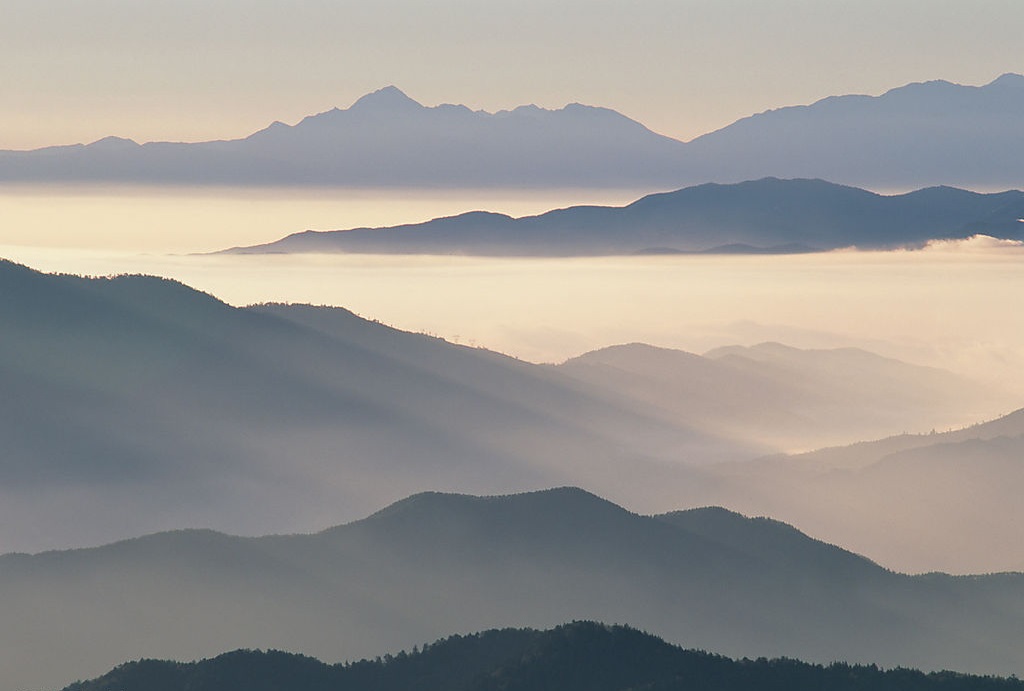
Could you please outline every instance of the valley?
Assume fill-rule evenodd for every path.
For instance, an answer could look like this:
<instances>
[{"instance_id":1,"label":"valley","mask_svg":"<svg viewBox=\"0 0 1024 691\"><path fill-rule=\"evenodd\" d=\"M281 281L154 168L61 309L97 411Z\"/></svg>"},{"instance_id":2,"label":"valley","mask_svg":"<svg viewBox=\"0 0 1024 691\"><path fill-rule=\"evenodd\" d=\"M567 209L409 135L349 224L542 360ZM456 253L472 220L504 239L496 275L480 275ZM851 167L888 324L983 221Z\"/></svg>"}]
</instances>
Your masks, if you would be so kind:
<instances>
[{"instance_id":1,"label":"valley","mask_svg":"<svg viewBox=\"0 0 1024 691\"><path fill-rule=\"evenodd\" d=\"M567 70L534 99L424 104L390 83L443 73L425 52L374 70L401 51L359 22L370 17L424 50L423 13L321 5L183 8L152 16L159 3L86 16L71 6L46 18L46 36L24 27L39 11L18 0L4 16L1 66L14 105L0 116L47 131L48 142L5 128L0 164L0 691L381 691L850 689L1019 689L1024 660L1024 313L1017 306L1024 255L1023 78L1001 56L962 84L900 69L889 53L857 45L858 62L885 54L885 90L837 79L846 92L787 101L743 99L746 116L683 140L623 114L671 108L678 137L728 96L728 72L681 53L688 43L666 22L679 8L634 6L584 51L547 55L529 80ZM425 93L477 94L508 87L483 59L511 46L519 66L550 40L522 41L513 15L485 23L486 51L450 41L459 66ZM222 45L233 45L232 75L204 86L250 116L220 121L169 88L182 64L223 70ZM88 121L82 65L105 63L89 41L118 57L103 122ZM552 3L542 8L567 48L592 18ZM268 35L287 25L304 38L302 68L288 68L289 39L234 42L257 26ZM997 46L1011 11L984 31L928 45ZM708 80L684 98L681 77L630 88L676 64ZM830 18L809 72L854 24ZM133 82L151 48L171 70ZM279 120L256 107L275 85ZM750 69L768 87L793 71ZM584 73L620 88L585 89ZM895 51L921 26L916 10ZM193 11L206 18L174 36ZM975 8L956 27L989 17ZM243 75L260 64L256 91ZM436 17L470 15L437 5ZM789 7L784 34L802 14ZM763 50L766 66L786 51Z\"/></svg>"}]
</instances>

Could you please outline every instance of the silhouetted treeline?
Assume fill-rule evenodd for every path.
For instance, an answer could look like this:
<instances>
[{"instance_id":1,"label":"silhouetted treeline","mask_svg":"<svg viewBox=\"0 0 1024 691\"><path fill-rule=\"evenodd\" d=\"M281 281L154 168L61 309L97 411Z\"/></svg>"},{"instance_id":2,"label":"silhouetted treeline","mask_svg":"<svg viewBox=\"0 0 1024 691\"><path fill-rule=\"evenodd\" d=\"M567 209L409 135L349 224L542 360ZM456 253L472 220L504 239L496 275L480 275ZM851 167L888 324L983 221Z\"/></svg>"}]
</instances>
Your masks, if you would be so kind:
<instances>
[{"instance_id":1,"label":"silhouetted treeline","mask_svg":"<svg viewBox=\"0 0 1024 691\"><path fill-rule=\"evenodd\" d=\"M468 636L453 636L412 651L357 662L331 665L297 654L241 650L193 663L146 660L128 663L97 679L68 686L66 691L624 691L634 689L648 691L917 691L982 691L1002 689L1024 689L1024 683L1014 678L981 677L950 672L927 673L906 669L883 670L876 666L839 663L823 666L787 659L736 660L700 651L686 650L629 627L577 622L546 631L526 629L493 630Z\"/></svg>"}]
</instances>

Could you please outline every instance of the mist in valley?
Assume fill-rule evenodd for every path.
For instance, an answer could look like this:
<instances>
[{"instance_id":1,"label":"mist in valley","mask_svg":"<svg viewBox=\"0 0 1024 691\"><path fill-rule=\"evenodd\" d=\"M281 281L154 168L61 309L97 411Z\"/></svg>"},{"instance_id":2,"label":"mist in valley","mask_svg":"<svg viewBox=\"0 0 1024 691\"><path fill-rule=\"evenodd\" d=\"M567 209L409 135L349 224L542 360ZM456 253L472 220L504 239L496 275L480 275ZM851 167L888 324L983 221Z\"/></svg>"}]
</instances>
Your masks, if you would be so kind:
<instances>
[{"instance_id":1,"label":"mist in valley","mask_svg":"<svg viewBox=\"0 0 1024 691\"><path fill-rule=\"evenodd\" d=\"M1019 243L976 238L964 241L936 242L922 250L883 252L848 251L778 256L728 255L518 259L468 257L337 255L198 256L11 246L0 247L3 256L42 270L93 275L142 273L173 278L237 306L271 301L343 306L367 318L407 330L437 335L453 342L492 349L533 362L556 363L604 346L636 342L703 353L718 347L775 341L799 348L859 347L884 356L945 369L1023 393L1024 319L1012 306L1011 297L1020 285L1017 265L1024 253ZM961 424L975 423L989 414L1002 411L965 411Z\"/></svg>"},{"instance_id":2,"label":"mist in valley","mask_svg":"<svg viewBox=\"0 0 1024 691\"><path fill-rule=\"evenodd\" d=\"M441 644L428 646L439 670L484 687L560 688L589 677L610 690L693 687L695 675L625 683L630 664L665 646L622 648L621 624L790 678L970 687L975 672L992 688L1020 686L1024 668L1024 279L1024 79L1017 56L1024 3L806 3L387 3L63 3L8 0L1 15L0 181L0 691L180 691L185 662L241 650L188 682L192 691L254 685L226 680L249 660L259 688L313 691L311 655L330 663L378 657L422 689L471 690L416 668L414 647L458 633L480 659L464 666ZM548 641L514 653L530 665L492 667L486 629L505 639ZM904 668L956 671L927 678ZM505 627L560 627L551 635Z\"/></svg>"},{"instance_id":3,"label":"mist in valley","mask_svg":"<svg viewBox=\"0 0 1024 691\"><path fill-rule=\"evenodd\" d=\"M911 252L844 252L770 257L726 256L519 260L454 257L255 257L77 254L33 251L40 268L98 275L130 270L179 277L186 285L150 278L78 279L5 264L7 391L3 549L32 551L95 544L163 529L203 526L246 535L311 530L353 519L421 489L500 494L574 483L643 513L714 504L788 520L814 536L834 540L898 570L973 572L1019 568L1024 556L1017 548L948 550L950 544L994 545L1013 537L992 525L1011 525L1012 501L990 516L948 509L932 524L926 518L937 503L973 508L967 489L980 481L1014 489L1022 483L1012 463L994 468L965 462L937 491L924 491L927 466L897 474L882 494L863 468L834 470L834 476L791 469L763 478L773 456L909 433L929 435L999 417L1021 407L1013 343L1024 342L1022 317L991 298L1016 290L1018 245L978 239ZM904 526L890 519L846 521L853 511L872 517L919 515ZM370 321L345 310L280 303L348 304ZM895 514L879 497L891 495L902 508Z\"/></svg>"},{"instance_id":4,"label":"mist in valley","mask_svg":"<svg viewBox=\"0 0 1024 691\"><path fill-rule=\"evenodd\" d=\"M982 236L896 252L848 250L794 255L695 255L520 259L453 256L210 256L137 251L122 229L109 250L7 244L0 267L2 476L0 552L29 552L91 546L164 530L208 528L239 535L306 534L353 521L422 490L502 495L574 484L620 505L608 514L569 491L524 525L436 501L410 521L416 534L339 529L322 536L249 540L188 531L91 550L7 556L0 563L4 618L24 625L5 639L11 680L58 685L136 656L193 658L235 647L281 647L333 659L399 649L456 631L511 625L545 626L580 617L631 622L676 640L739 655L773 654L1008 672L1021 669L1010 641L1021 611L1018 577L964 578L898 576L933 571L967 574L1024 569L1019 541L1021 473L1024 317L1014 308L1024 247ZM817 552L801 540L785 543L785 564L762 552L764 523L687 513L683 538L647 516L710 505L780 519L814 537L861 554ZM778 625L810 597L817 603L814 618ZM33 651L59 649L68 663L53 666ZM945 602L967 603L975 617L966 623ZM816 633L827 619L836 633L826 640Z\"/></svg>"}]
</instances>

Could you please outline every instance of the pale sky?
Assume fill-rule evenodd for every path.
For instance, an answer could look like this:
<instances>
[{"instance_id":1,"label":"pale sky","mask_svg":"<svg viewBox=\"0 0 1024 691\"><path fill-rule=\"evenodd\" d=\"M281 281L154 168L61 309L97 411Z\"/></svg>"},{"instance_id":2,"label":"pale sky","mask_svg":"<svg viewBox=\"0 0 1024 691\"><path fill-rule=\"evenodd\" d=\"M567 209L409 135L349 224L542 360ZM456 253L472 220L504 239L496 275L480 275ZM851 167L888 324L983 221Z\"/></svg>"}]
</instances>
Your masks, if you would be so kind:
<instances>
[{"instance_id":1,"label":"pale sky","mask_svg":"<svg viewBox=\"0 0 1024 691\"><path fill-rule=\"evenodd\" d=\"M1024 2L1018 0L433 0L173 0L0 0L0 149L92 141L110 134L151 141L242 137L278 119L292 124L306 115L348 105L363 94L392 83L423 104L458 103L491 111L527 103L554 108L573 101L614 108L662 133L686 140L755 112L844 93L878 94L908 82L941 79L979 86L1006 72L1024 72Z\"/></svg>"}]
</instances>

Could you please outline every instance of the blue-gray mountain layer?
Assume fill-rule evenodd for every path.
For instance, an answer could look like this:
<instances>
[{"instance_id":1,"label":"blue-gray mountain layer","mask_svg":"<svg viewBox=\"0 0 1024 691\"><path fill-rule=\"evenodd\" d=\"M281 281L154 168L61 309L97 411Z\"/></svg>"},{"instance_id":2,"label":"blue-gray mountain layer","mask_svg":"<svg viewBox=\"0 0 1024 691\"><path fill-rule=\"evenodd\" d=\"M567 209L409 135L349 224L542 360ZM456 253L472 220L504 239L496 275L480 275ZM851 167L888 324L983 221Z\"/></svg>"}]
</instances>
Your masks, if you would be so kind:
<instances>
[{"instance_id":1,"label":"blue-gray mountain layer","mask_svg":"<svg viewBox=\"0 0 1024 691\"><path fill-rule=\"evenodd\" d=\"M305 530L354 518L384 503L426 488L491 494L573 483L650 511L679 506L680 493L707 490L705 465L788 450L976 420L964 411L1006 409L999 394L944 373L851 351L820 353L788 349L786 366L739 357L719 360L637 346L596 353L561 367L542 366L377 324L339 308L275 305L235 308L173 281L137 276L94 278L42 274L6 261L0 266L0 551L95 544L141 532L198 525L251 535L273 530ZM829 375L831 370L858 372L851 380Z\"/></svg>"},{"instance_id":2,"label":"blue-gray mountain layer","mask_svg":"<svg viewBox=\"0 0 1024 691\"><path fill-rule=\"evenodd\" d=\"M770 175L781 177L817 177L879 190L946 185L993 189L1024 187L1024 139L1021 135L1021 123L1024 119L1024 75L1007 73L983 87L967 86L940 80L909 84L878 96L852 95L829 97L810 105L780 108L756 114L689 142L685 151L689 175L701 170L704 180L736 181Z\"/></svg>"},{"instance_id":3,"label":"blue-gray mountain layer","mask_svg":"<svg viewBox=\"0 0 1024 691\"><path fill-rule=\"evenodd\" d=\"M656 185L671 177L684 145L608 109L575 104L553 111L530 105L492 114L458 105L422 106L392 86L360 98L349 109L335 109L308 117L293 126L277 122L243 139L194 143L151 142L143 145L113 136L91 144L48 148L26 152L0 152L0 180L43 182L88 181L165 184L330 185L385 187L540 187L552 185L590 187Z\"/></svg>"},{"instance_id":4,"label":"blue-gray mountain layer","mask_svg":"<svg viewBox=\"0 0 1024 691\"><path fill-rule=\"evenodd\" d=\"M686 474L683 459L718 460L755 455L764 445L722 438L617 402L616 397L558 372L482 349L464 347L370 322L342 309L272 306L238 309L173 281L137 276L98 279L42 274L8 262L0 266L0 550L93 544L137 532L202 525L248 534L349 520L377 506L426 487L462 491L515 491L571 482L595 482L595 488L611 489L625 464L665 481L668 475Z\"/></svg>"},{"instance_id":5,"label":"blue-gray mountain layer","mask_svg":"<svg viewBox=\"0 0 1024 691\"><path fill-rule=\"evenodd\" d=\"M917 572L938 569L960 573L1009 570L1024 571L1024 550L1018 549L1024 517L1021 497L1024 492L1024 409L985 423L951 431L909 434L789 456L775 456L708 469L720 479L689 498L724 504L748 513L766 513L796 524L891 566Z\"/></svg>"},{"instance_id":6,"label":"blue-gray mountain layer","mask_svg":"<svg viewBox=\"0 0 1024 691\"><path fill-rule=\"evenodd\" d=\"M819 180L768 178L726 185L712 183L646 196L624 207L578 206L521 218L479 211L396 227L297 232L273 243L227 250L240 254L314 252L544 256L620 255L657 252L790 253L851 247L878 248L918 246L930 240L966 238L978 234L1013 240L1024 239L1024 191L981 194L949 187L928 188L905 194L888 196Z\"/></svg>"},{"instance_id":7,"label":"blue-gray mountain layer","mask_svg":"<svg viewBox=\"0 0 1024 691\"><path fill-rule=\"evenodd\" d=\"M163 533L94 549L0 557L0 619L13 623L0 628L0 689L53 688L102 673L124 660L152 657L195 659L238 648L285 649L331 660L352 659L400 650L455 632L507 626L547 627L571 620L592 619L629 624L684 645L735 656L788 656L826 663L836 659L981 673L1018 674L1024 669L1024 574L968 577L900 575L836 547L811 539L789 526L766 519L749 519L722 509L706 509L651 516L637 515L579 489L563 489L501 497L483 497L430 493L412 496L363 520L310 535L240 538L207 531Z\"/></svg>"},{"instance_id":8,"label":"blue-gray mountain layer","mask_svg":"<svg viewBox=\"0 0 1024 691\"><path fill-rule=\"evenodd\" d=\"M983 87L963 86L943 81L909 84L876 97L854 95L831 97L810 105L787 107L754 115L687 143L662 136L612 110L575 104L553 111L527 106L491 114L457 105L422 106L392 86L363 97L346 110L332 109L291 126L278 122L243 139L194 143L154 142L143 144L112 136L87 145L56 146L32 151L0 151L0 182L99 182L161 184L330 185L402 187L580 187L671 188L711 181L734 182L767 176L820 178L877 189L910 189L943 184L999 190L1024 186L1024 139L1019 134L1024 111L1024 77L1008 73Z\"/></svg>"}]
</instances>

